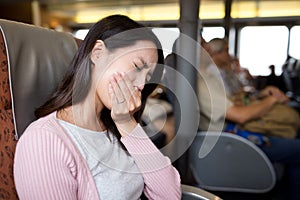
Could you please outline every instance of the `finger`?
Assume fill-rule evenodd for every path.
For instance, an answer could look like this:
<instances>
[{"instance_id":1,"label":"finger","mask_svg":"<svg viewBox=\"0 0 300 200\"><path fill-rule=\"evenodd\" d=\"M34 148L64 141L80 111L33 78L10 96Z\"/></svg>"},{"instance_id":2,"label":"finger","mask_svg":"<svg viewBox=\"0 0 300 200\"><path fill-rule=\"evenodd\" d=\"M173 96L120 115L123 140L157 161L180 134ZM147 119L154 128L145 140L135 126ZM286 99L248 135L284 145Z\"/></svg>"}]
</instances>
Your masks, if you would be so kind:
<instances>
[{"instance_id":1,"label":"finger","mask_svg":"<svg viewBox=\"0 0 300 200\"><path fill-rule=\"evenodd\" d=\"M131 118L128 111L127 107L122 104L119 104L117 101L117 99L111 83L109 83L109 87L108 89L110 98L111 98L112 105L111 110L111 116L114 122L117 123L123 123L127 122Z\"/></svg>"},{"instance_id":2,"label":"finger","mask_svg":"<svg viewBox=\"0 0 300 200\"><path fill-rule=\"evenodd\" d=\"M136 111L141 105L141 96L140 92L137 87L134 87L131 80L129 78L125 73L119 73L119 74L121 78L122 79L118 80L118 84L120 88L123 93L123 96L127 99L128 103L129 110L132 111Z\"/></svg>"},{"instance_id":3,"label":"finger","mask_svg":"<svg viewBox=\"0 0 300 200\"><path fill-rule=\"evenodd\" d=\"M117 83L124 96L128 102L130 102L132 98L134 88L133 87L131 82L127 77L125 74L126 73L118 73L118 79Z\"/></svg>"},{"instance_id":4,"label":"finger","mask_svg":"<svg viewBox=\"0 0 300 200\"><path fill-rule=\"evenodd\" d=\"M124 73L122 73L123 79L124 79L124 83L125 83L128 89L128 90L130 93L131 100L132 100L135 106L134 108L139 108L141 105L141 90L136 86L134 86L128 75Z\"/></svg>"},{"instance_id":5,"label":"finger","mask_svg":"<svg viewBox=\"0 0 300 200\"><path fill-rule=\"evenodd\" d=\"M124 82L128 90L126 90L130 92L130 97L135 101L137 100L135 99L140 99L141 96L140 91L138 88L139 87L134 86L131 80L130 80L128 75L124 73L122 73L122 76L124 80Z\"/></svg>"},{"instance_id":6,"label":"finger","mask_svg":"<svg viewBox=\"0 0 300 200\"><path fill-rule=\"evenodd\" d=\"M117 82L119 78L118 79L117 75L113 75L115 76L112 78L110 82L112 87L112 89L116 99L116 103L118 104L122 104L122 103L126 102L126 98L124 97L123 93L120 88L118 83Z\"/></svg>"},{"instance_id":7,"label":"finger","mask_svg":"<svg viewBox=\"0 0 300 200\"><path fill-rule=\"evenodd\" d=\"M116 97L114 93L112 84L110 82L109 84L109 89L108 87L109 95L111 100L112 108L113 106L113 105L117 104L117 102Z\"/></svg>"},{"instance_id":8,"label":"finger","mask_svg":"<svg viewBox=\"0 0 300 200\"><path fill-rule=\"evenodd\" d=\"M136 87L134 87L134 91L132 93L132 100L134 103L136 108L140 107L141 105L141 91Z\"/></svg>"}]
</instances>

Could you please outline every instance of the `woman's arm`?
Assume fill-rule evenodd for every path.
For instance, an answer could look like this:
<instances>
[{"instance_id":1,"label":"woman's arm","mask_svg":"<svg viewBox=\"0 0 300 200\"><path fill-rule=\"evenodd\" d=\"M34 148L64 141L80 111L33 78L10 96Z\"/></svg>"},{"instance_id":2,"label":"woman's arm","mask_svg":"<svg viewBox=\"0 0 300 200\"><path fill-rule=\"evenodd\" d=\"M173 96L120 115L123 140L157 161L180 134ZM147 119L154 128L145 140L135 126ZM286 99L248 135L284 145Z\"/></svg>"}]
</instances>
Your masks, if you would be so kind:
<instances>
[{"instance_id":1,"label":"woman's arm","mask_svg":"<svg viewBox=\"0 0 300 200\"><path fill-rule=\"evenodd\" d=\"M172 165L169 158L165 156L159 151L146 134L140 125L137 125L135 129L129 134L121 138L122 143L124 144L128 151L134 159L136 163L143 175L145 184L145 188L144 190L145 194L149 199L162 200L174 200L181 199L181 186L179 173L177 171Z\"/></svg>"},{"instance_id":2,"label":"woman's arm","mask_svg":"<svg viewBox=\"0 0 300 200\"><path fill-rule=\"evenodd\" d=\"M124 74L118 74L110 83L109 88L109 92L112 104L111 115L122 137L121 141L125 146L135 161L144 178L145 186L144 193L149 199L160 200L174 200L181 199L180 177L176 169L171 164L170 160L161 153L152 142L142 128L136 121L132 115L141 108L141 96L142 96L140 88L134 87L130 79Z\"/></svg>"},{"instance_id":3,"label":"woman's arm","mask_svg":"<svg viewBox=\"0 0 300 200\"><path fill-rule=\"evenodd\" d=\"M54 200L65 199L74 200L78 199L77 182L75 178L75 175L70 172L76 172L76 166L68 149L65 147L63 142L54 134L52 134L45 130L41 129L30 129L25 132L20 139L17 144L14 162L14 178L17 191L19 198L23 200Z\"/></svg>"}]
</instances>

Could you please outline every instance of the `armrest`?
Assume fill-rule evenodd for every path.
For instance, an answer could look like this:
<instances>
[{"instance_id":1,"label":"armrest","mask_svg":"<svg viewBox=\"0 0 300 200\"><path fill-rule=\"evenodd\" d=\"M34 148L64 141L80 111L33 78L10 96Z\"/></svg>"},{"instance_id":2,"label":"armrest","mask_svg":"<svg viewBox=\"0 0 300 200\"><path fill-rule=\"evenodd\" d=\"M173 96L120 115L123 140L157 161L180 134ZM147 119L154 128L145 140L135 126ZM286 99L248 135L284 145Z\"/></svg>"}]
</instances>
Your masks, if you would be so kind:
<instances>
[{"instance_id":1,"label":"armrest","mask_svg":"<svg viewBox=\"0 0 300 200\"><path fill-rule=\"evenodd\" d=\"M206 189L216 191L246 192L255 193L264 193L270 191L274 186L276 182L276 177L274 169L271 163L264 153L255 145L249 141L239 136L230 133L208 132L199 132L191 146L190 151L190 167L195 178L200 187ZM210 150L208 154L202 158L199 157L199 152L200 148L206 148ZM210 143L209 140L216 141L216 143ZM211 145L215 145L212 148Z\"/></svg>"},{"instance_id":2,"label":"armrest","mask_svg":"<svg viewBox=\"0 0 300 200\"><path fill-rule=\"evenodd\" d=\"M222 199L217 196L216 196L213 194L199 188L192 186L183 184L181 185L182 193L182 200L220 200Z\"/></svg>"}]
</instances>

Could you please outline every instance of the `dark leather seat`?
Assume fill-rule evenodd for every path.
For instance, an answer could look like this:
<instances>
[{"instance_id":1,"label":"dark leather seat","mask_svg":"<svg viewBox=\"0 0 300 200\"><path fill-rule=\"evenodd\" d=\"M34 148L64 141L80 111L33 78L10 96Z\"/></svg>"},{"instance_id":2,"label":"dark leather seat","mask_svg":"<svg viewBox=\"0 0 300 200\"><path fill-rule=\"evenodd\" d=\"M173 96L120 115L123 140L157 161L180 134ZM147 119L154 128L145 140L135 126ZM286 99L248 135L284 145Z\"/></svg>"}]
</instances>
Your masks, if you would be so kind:
<instances>
[{"instance_id":1,"label":"dark leather seat","mask_svg":"<svg viewBox=\"0 0 300 200\"><path fill-rule=\"evenodd\" d=\"M13 162L15 147L17 142L17 138L21 136L26 127L35 119L34 110L44 102L62 78L71 60L77 49L77 45L76 41L72 35L67 33L62 33L52 30L31 25L0 19L0 60L1 64L0 75L0 161L0 199L8 199L13 200L18 199L14 186L13 175Z\"/></svg>"},{"instance_id":2,"label":"dark leather seat","mask_svg":"<svg viewBox=\"0 0 300 200\"><path fill-rule=\"evenodd\" d=\"M286 88L287 96L289 96L291 100L289 103L289 104L300 112L300 60L292 57L289 57L286 61L282 68L282 75Z\"/></svg>"}]
</instances>

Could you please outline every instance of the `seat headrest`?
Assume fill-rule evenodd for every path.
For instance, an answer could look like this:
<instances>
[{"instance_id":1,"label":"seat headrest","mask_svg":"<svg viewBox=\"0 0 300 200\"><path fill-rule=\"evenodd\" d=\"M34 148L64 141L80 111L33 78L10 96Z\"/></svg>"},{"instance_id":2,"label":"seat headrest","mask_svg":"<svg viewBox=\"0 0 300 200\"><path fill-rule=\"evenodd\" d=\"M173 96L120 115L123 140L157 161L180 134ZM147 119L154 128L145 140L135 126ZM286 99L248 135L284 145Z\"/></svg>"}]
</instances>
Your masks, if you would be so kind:
<instances>
[{"instance_id":1,"label":"seat headrest","mask_svg":"<svg viewBox=\"0 0 300 200\"><path fill-rule=\"evenodd\" d=\"M0 19L0 29L2 33L7 51L10 84L10 88L12 96L12 103L14 118L15 129L18 135L20 136L28 125L35 119L34 110L38 107L43 104L63 77L65 72L71 61L77 49L77 45L74 38L71 34L58 32L48 29L27 24Z\"/></svg>"}]
</instances>

